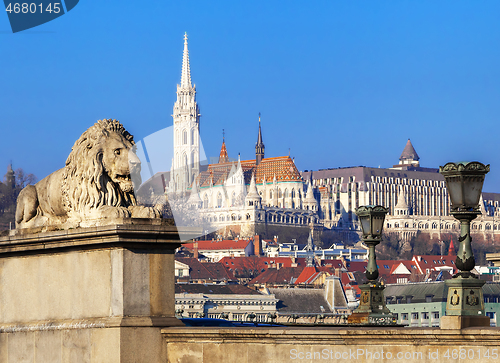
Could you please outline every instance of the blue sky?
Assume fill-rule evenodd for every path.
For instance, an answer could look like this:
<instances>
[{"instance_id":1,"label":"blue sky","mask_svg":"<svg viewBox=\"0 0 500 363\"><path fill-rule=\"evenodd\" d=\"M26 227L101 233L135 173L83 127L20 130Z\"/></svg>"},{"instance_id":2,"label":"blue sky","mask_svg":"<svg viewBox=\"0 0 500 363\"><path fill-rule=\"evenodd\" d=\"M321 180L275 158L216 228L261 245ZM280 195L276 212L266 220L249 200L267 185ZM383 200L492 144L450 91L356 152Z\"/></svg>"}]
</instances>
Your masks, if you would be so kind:
<instances>
[{"instance_id":1,"label":"blue sky","mask_svg":"<svg viewBox=\"0 0 500 363\"><path fill-rule=\"evenodd\" d=\"M188 33L192 81L196 83L201 114L201 136L207 157L219 154L223 128L230 157L253 158L260 111L267 156L293 155L299 170L359 165L389 167L397 163L407 139L411 139L424 167L436 167L449 161L476 160L492 164L483 191L500 192L500 161L498 144L500 107L500 2L496 1L271 1L154 1L142 2L82 0L71 12L51 22L23 32L12 34L6 13L0 16L0 85L1 89L0 119L3 141L0 145L0 175L11 159L15 168L21 167L41 178L62 167L75 140L99 118L118 118L138 140L170 126L176 88L180 78L184 31ZM165 148L170 147L170 140L165 140Z\"/></svg>"}]
</instances>

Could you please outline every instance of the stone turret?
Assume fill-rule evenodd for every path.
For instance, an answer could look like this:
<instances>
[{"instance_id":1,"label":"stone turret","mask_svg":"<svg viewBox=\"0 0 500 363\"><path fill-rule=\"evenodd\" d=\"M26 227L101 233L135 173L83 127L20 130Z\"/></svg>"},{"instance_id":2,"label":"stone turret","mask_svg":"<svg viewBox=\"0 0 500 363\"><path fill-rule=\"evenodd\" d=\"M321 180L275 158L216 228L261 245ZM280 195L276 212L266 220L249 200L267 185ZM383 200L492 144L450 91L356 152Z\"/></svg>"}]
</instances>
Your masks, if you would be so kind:
<instances>
[{"instance_id":1,"label":"stone turret","mask_svg":"<svg viewBox=\"0 0 500 363\"><path fill-rule=\"evenodd\" d=\"M256 149L256 165L259 165L262 160L264 157L265 147L262 139L261 126L261 121L260 112L259 114L259 123L258 138L255 149Z\"/></svg>"},{"instance_id":2,"label":"stone turret","mask_svg":"<svg viewBox=\"0 0 500 363\"><path fill-rule=\"evenodd\" d=\"M251 182L249 188L248 193L245 199L245 204L247 208L261 209L261 198L258 192L256 185L255 179L255 175L253 173L251 180Z\"/></svg>"},{"instance_id":3,"label":"stone turret","mask_svg":"<svg viewBox=\"0 0 500 363\"><path fill-rule=\"evenodd\" d=\"M419 159L420 159L413 146L410 140L409 138L402 153L399 159L399 164L410 164L417 167L419 166Z\"/></svg>"},{"instance_id":4,"label":"stone turret","mask_svg":"<svg viewBox=\"0 0 500 363\"><path fill-rule=\"evenodd\" d=\"M317 201L314 196L313 186L311 182L309 181L308 180L307 187L306 197L303 203L304 210L305 209L316 211L318 210L318 205Z\"/></svg>"},{"instance_id":5,"label":"stone turret","mask_svg":"<svg viewBox=\"0 0 500 363\"><path fill-rule=\"evenodd\" d=\"M404 190L401 190L399 194L397 203L394 209L394 216L403 217L408 217L410 211L408 205L406 201L406 194Z\"/></svg>"}]
</instances>

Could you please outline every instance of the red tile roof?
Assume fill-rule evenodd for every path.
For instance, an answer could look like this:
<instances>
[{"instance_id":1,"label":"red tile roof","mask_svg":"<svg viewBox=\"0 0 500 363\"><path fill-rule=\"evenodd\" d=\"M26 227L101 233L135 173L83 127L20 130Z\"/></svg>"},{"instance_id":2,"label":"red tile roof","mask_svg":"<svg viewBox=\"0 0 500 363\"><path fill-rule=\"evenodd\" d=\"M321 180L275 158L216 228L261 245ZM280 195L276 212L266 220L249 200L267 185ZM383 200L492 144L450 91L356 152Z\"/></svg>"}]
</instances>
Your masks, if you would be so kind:
<instances>
[{"instance_id":1,"label":"red tile roof","mask_svg":"<svg viewBox=\"0 0 500 363\"><path fill-rule=\"evenodd\" d=\"M279 268L288 267L292 267L292 264L296 264L303 267L305 266L305 258L276 257L249 256L247 257L223 257L218 263L222 264L227 267L233 270L237 269L241 271L244 270L255 270L260 271L263 269L268 269L274 267L278 267L279 263Z\"/></svg>"},{"instance_id":2,"label":"red tile roof","mask_svg":"<svg viewBox=\"0 0 500 363\"><path fill-rule=\"evenodd\" d=\"M274 268L270 268L265 271L250 281L249 280L248 285L263 284L270 285L280 285L293 283L293 282L300 274L305 267L283 267L279 269Z\"/></svg>"},{"instance_id":3,"label":"red tile roof","mask_svg":"<svg viewBox=\"0 0 500 363\"><path fill-rule=\"evenodd\" d=\"M175 284L175 293L186 293L212 295L230 295L234 294L241 295L262 295L262 293L242 285L236 284L219 285L205 284Z\"/></svg>"},{"instance_id":4,"label":"red tile roof","mask_svg":"<svg viewBox=\"0 0 500 363\"><path fill-rule=\"evenodd\" d=\"M236 280L233 274L229 269L222 265L218 263L200 262L196 258L182 257L177 257L174 259L189 266L190 269L189 274L189 278L192 280L209 280L213 281L232 280Z\"/></svg>"},{"instance_id":5,"label":"red tile roof","mask_svg":"<svg viewBox=\"0 0 500 363\"><path fill-rule=\"evenodd\" d=\"M427 269L434 270L438 267L442 267L447 266L453 268L454 273L456 272L456 268L455 263L456 256L452 256L446 255L447 256L437 255L414 255L412 261L412 262L416 264L418 268L420 273L425 274L427 271Z\"/></svg>"},{"instance_id":6,"label":"red tile roof","mask_svg":"<svg viewBox=\"0 0 500 363\"><path fill-rule=\"evenodd\" d=\"M191 250L195 249L194 248L194 243L198 243L198 251L221 250L243 250L251 243L253 243L253 240L221 240L219 241L215 240L213 241L200 241L183 244L183 246Z\"/></svg>"},{"instance_id":7,"label":"red tile roof","mask_svg":"<svg viewBox=\"0 0 500 363\"><path fill-rule=\"evenodd\" d=\"M300 274L295 282L295 284L310 284L318 277L321 272L320 272L314 267L308 266L310 267L305 267Z\"/></svg>"}]
</instances>

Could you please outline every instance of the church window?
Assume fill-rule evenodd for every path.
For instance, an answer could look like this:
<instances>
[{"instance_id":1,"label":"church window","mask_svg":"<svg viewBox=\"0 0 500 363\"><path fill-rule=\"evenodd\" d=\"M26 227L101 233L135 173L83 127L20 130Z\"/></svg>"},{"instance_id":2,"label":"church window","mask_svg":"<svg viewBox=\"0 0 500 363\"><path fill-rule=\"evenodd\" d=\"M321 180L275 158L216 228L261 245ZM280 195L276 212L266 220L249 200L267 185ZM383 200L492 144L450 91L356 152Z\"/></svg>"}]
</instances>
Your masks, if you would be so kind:
<instances>
[{"instance_id":1,"label":"church window","mask_svg":"<svg viewBox=\"0 0 500 363\"><path fill-rule=\"evenodd\" d=\"M246 220L250 220L251 217L250 214L247 214L246 216Z\"/></svg>"},{"instance_id":2,"label":"church window","mask_svg":"<svg viewBox=\"0 0 500 363\"><path fill-rule=\"evenodd\" d=\"M193 129L191 129L191 145L195 145L195 130Z\"/></svg>"},{"instance_id":3,"label":"church window","mask_svg":"<svg viewBox=\"0 0 500 363\"><path fill-rule=\"evenodd\" d=\"M291 191L291 197L294 198L295 198L295 191L293 188Z\"/></svg>"},{"instance_id":4,"label":"church window","mask_svg":"<svg viewBox=\"0 0 500 363\"><path fill-rule=\"evenodd\" d=\"M231 205L234 206L236 201L235 192L233 192L231 198Z\"/></svg>"},{"instance_id":5,"label":"church window","mask_svg":"<svg viewBox=\"0 0 500 363\"><path fill-rule=\"evenodd\" d=\"M282 193L281 189L278 189L278 198L282 198Z\"/></svg>"},{"instance_id":6,"label":"church window","mask_svg":"<svg viewBox=\"0 0 500 363\"><path fill-rule=\"evenodd\" d=\"M274 198L273 197L273 192L274 191L270 190L269 195L270 199Z\"/></svg>"},{"instance_id":7,"label":"church window","mask_svg":"<svg viewBox=\"0 0 500 363\"><path fill-rule=\"evenodd\" d=\"M205 194L203 200L203 206L204 208L208 208L208 198L207 194Z\"/></svg>"},{"instance_id":8,"label":"church window","mask_svg":"<svg viewBox=\"0 0 500 363\"><path fill-rule=\"evenodd\" d=\"M183 144L187 144L187 132L185 129L183 132Z\"/></svg>"},{"instance_id":9,"label":"church window","mask_svg":"<svg viewBox=\"0 0 500 363\"><path fill-rule=\"evenodd\" d=\"M217 196L217 207L220 208L222 207L222 196L220 192L219 192Z\"/></svg>"},{"instance_id":10,"label":"church window","mask_svg":"<svg viewBox=\"0 0 500 363\"><path fill-rule=\"evenodd\" d=\"M285 189L284 193L284 197L287 198L289 198L289 194L288 189Z\"/></svg>"}]
</instances>

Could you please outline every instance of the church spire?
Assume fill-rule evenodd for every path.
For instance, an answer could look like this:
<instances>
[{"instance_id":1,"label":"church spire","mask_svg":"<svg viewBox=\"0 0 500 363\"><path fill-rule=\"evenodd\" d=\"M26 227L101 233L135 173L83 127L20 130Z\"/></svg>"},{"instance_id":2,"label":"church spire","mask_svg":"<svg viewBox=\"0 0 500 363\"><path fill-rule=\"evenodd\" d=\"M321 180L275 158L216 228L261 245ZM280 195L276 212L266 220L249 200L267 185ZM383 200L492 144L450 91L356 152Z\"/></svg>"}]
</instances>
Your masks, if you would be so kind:
<instances>
[{"instance_id":1,"label":"church spire","mask_svg":"<svg viewBox=\"0 0 500 363\"><path fill-rule=\"evenodd\" d=\"M306 267L314 267L314 246L312 229L311 228L308 238L306 248Z\"/></svg>"},{"instance_id":2,"label":"church spire","mask_svg":"<svg viewBox=\"0 0 500 363\"><path fill-rule=\"evenodd\" d=\"M258 138L255 149L256 149L256 165L259 165L262 160L264 157L265 146L262 140L261 123L261 115L259 111L259 123Z\"/></svg>"},{"instance_id":3,"label":"church spire","mask_svg":"<svg viewBox=\"0 0 500 363\"><path fill-rule=\"evenodd\" d=\"M229 162L229 158L228 156L226 147L225 142L225 133L223 129L223 141L219 157L219 163L225 163Z\"/></svg>"},{"instance_id":4,"label":"church spire","mask_svg":"<svg viewBox=\"0 0 500 363\"><path fill-rule=\"evenodd\" d=\"M189 56L188 47L188 40L187 33L185 33L184 38L183 63L182 61L181 87L182 88L192 88L190 72Z\"/></svg>"}]
</instances>

